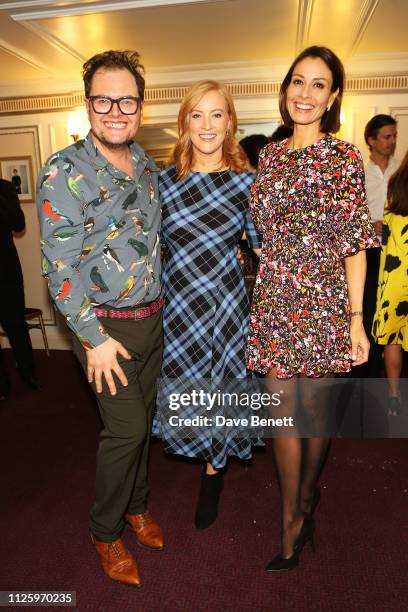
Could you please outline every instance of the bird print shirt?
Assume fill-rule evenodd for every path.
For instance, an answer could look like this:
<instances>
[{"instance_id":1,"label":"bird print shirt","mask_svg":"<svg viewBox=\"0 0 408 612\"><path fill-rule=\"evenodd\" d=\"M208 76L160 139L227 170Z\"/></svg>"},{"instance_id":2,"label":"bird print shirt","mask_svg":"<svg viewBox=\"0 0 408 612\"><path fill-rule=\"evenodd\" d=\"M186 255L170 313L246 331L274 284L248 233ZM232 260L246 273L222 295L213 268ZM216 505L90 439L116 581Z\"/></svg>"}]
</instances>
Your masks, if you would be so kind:
<instances>
[{"instance_id":1,"label":"bird print shirt","mask_svg":"<svg viewBox=\"0 0 408 612\"><path fill-rule=\"evenodd\" d=\"M70 327L86 349L94 348L109 338L94 311L94 306L101 305L114 308L123 308L156 300L160 290L160 254L159 239L160 209L158 197L158 167L135 142L130 145L133 163L133 177L129 176L111 164L98 150L90 132L86 138L51 156L40 173L37 184L37 205L41 231L42 265L43 275L47 278L51 296Z\"/></svg>"}]
</instances>

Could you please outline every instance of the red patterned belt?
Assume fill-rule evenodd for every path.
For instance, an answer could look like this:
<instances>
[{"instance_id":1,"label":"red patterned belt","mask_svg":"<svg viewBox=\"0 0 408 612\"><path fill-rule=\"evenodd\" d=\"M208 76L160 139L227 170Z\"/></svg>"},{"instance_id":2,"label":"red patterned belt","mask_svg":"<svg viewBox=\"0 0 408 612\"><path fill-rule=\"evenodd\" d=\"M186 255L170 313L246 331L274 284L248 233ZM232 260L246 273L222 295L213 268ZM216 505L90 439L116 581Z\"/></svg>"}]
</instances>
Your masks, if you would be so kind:
<instances>
[{"instance_id":1,"label":"red patterned belt","mask_svg":"<svg viewBox=\"0 0 408 612\"><path fill-rule=\"evenodd\" d=\"M159 297L147 305L136 306L131 309L127 309L101 308L95 307L94 311L97 317L102 317L114 319L144 319L150 317L161 309L165 302L164 297Z\"/></svg>"}]
</instances>

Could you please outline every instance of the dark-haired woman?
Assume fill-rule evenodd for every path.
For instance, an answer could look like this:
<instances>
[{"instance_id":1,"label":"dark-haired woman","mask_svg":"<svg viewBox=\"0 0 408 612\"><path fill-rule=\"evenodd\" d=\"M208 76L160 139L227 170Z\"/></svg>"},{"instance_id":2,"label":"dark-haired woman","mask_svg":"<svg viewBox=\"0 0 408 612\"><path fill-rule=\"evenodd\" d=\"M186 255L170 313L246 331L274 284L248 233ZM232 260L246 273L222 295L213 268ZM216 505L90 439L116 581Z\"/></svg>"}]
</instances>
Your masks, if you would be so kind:
<instances>
[{"instance_id":1,"label":"dark-haired woman","mask_svg":"<svg viewBox=\"0 0 408 612\"><path fill-rule=\"evenodd\" d=\"M368 359L369 343L362 323L362 303L366 264L364 248L376 245L364 192L364 174L360 153L356 147L330 135L338 130L344 81L343 65L333 52L323 47L309 47L296 58L282 84L280 94L280 111L285 124L293 129L293 135L282 142L271 143L261 152L257 177L251 191L251 207L255 224L263 236L263 247L254 293L247 352L248 367L265 375L272 387L277 379L291 379L295 386L301 383L293 377L305 377L311 393L303 398L303 407L312 421L322 419L322 412L310 399L317 387L309 384L308 378L324 377L350 370L350 366L364 363ZM268 571L288 570L296 566L304 544L313 538L314 524L312 515L319 500L316 482L329 441L318 435L304 440L290 435L274 439L274 451L282 498L282 528L281 551L267 566ZM316 431L325 431L319 425Z\"/></svg>"},{"instance_id":2,"label":"dark-haired woman","mask_svg":"<svg viewBox=\"0 0 408 612\"><path fill-rule=\"evenodd\" d=\"M401 410L400 378L403 365L403 351L408 351L408 195L408 151L398 170L390 179L388 187L388 204L386 208L383 224L383 236L381 252L380 271L377 299L377 307L373 325L373 336L377 344L384 345L384 361L389 391L388 415L393 416L399 415Z\"/></svg>"}]
</instances>

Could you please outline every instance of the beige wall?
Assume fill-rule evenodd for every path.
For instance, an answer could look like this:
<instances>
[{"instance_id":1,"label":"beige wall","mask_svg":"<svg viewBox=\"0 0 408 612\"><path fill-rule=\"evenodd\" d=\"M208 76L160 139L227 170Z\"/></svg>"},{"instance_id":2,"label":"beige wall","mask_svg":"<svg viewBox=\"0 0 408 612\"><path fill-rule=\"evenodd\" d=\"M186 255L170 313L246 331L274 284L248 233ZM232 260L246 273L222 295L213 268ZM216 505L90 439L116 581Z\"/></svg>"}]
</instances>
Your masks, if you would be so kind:
<instances>
[{"instance_id":1,"label":"beige wall","mask_svg":"<svg viewBox=\"0 0 408 612\"><path fill-rule=\"evenodd\" d=\"M50 154L70 144L71 140L67 133L68 112L57 112L53 113L38 113L10 116L0 116L0 157L32 156L34 173L38 173L39 169ZM24 273L27 306L38 307L43 309L47 325L47 332L51 348L66 348L70 346L67 336L65 324L56 316L49 299L45 282L40 273L39 230L35 204L23 203L27 229L24 236L15 238ZM363 138L364 127L369 118L380 112L394 115L399 120L399 136L397 156L401 159L408 147L408 93L379 93L346 95L344 102L345 122L340 133L341 137L356 144L366 159L368 153ZM237 110L240 124L266 123L279 117L277 97L260 96L241 98L236 101ZM176 122L178 103L166 104L151 104L146 108L145 121L147 125L173 126ZM42 348L41 336L37 330L32 330L33 345L37 348Z\"/></svg>"}]
</instances>

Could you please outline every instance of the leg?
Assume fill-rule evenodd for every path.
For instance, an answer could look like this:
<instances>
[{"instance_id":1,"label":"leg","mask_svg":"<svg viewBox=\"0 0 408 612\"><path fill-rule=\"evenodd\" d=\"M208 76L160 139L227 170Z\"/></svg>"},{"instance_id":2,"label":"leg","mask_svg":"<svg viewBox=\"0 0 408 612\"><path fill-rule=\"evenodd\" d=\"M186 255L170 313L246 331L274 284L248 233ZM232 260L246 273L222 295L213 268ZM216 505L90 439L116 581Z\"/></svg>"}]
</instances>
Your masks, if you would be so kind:
<instances>
[{"instance_id":1,"label":"leg","mask_svg":"<svg viewBox=\"0 0 408 612\"><path fill-rule=\"evenodd\" d=\"M128 514L137 514L145 511L147 502L148 490L147 477L149 448L152 422L157 390L157 382L159 378L162 359L163 338L162 329L162 315L160 312L142 321L145 324L143 328L143 333L145 348L142 361L138 363L137 373L141 391L143 396L146 414L146 421L147 433L141 451L132 493L127 510Z\"/></svg>"},{"instance_id":2,"label":"leg","mask_svg":"<svg viewBox=\"0 0 408 612\"><path fill-rule=\"evenodd\" d=\"M123 344L132 356L132 360L125 360L119 356L119 361L128 379L128 387L117 385L117 396L111 396L105 384L102 394L96 394L104 427L101 433L97 459L95 502L90 512L90 527L92 532L100 541L111 542L119 537L124 525L124 515L133 499L133 508L138 504L137 510L144 511L147 493L146 471L149 430L154 392L153 382L147 395L144 367L146 362L147 347L152 336L151 319L156 318L160 335L160 312L148 319L136 321L120 320L102 320L109 334ZM73 348L86 372L86 352L75 336ZM162 344L157 350L159 361Z\"/></svg>"},{"instance_id":3,"label":"leg","mask_svg":"<svg viewBox=\"0 0 408 612\"><path fill-rule=\"evenodd\" d=\"M3 352L0 345L0 401L7 399L10 392L10 383L4 361L4 357Z\"/></svg>"},{"instance_id":4,"label":"leg","mask_svg":"<svg viewBox=\"0 0 408 612\"><path fill-rule=\"evenodd\" d=\"M368 339L370 340L370 350L368 362L361 367L362 375L372 378L377 378L381 377L383 368L382 357L382 347L375 343L371 333L372 325L376 310L376 305L381 248L375 248L366 250L367 262L367 272L364 290L363 310L364 312L364 325Z\"/></svg>"},{"instance_id":5,"label":"leg","mask_svg":"<svg viewBox=\"0 0 408 612\"><path fill-rule=\"evenodd\" d=\"M388 380L389 392L389 397L400 397L399 385L403 364L403 353L401 345L389 344L391 345L385 345L384 350L384 358L386 375Z\"/></svg>"},{"instance_id":6,"label":"leg","mask_svg":"<svg viewBox=\"0 0 408 612\"><path fill-rule=\"evenodd\" d=\"M299 493L300 489L302 458L302 444L301 439L294 437L273 438L274 457L277 471L281 494L282 528L282 556L287 559L293 555L295 541L299 534L303 523L303 516L301 511ZM284 383L284 391L285 403L280 409L280 416L293 416L296 410L297 394L297 380L294 378L288 381L276 383L276 373L273 369L265 376L269 394L276 392Z\"/></svg>"},{"instance_id":7,"label":"leg","mask_svg":"<svg viewBox=\"0 0 408 612\"><path fill-rule=\"evenodd\" d=\"M0 321L3 328L9 339L18 368L23 379L28 380L33 376L34 370L34 365L31 341L24 315L25 304L24 299L24 289L22 284L14 283L2 287L0 298Z\"/></svg>"},{"instance_id":8,"label":"leg","mask_svg":"<svg viewBox=\"0 0 408 612\"><path fill-rule=\"evenodd\" d=\"M302 399L302 407L307 415L310 426L310 437L303 439L303 450L302 473L300 489L300 503L302 512L307 513L313 511L319 500L319 492L315 487L329 447L329 439L321 436L328 435L328 426L330 419L328 400L330 393L330 376L317 379L301 379Z\"/></svg>"}]
</instances>

